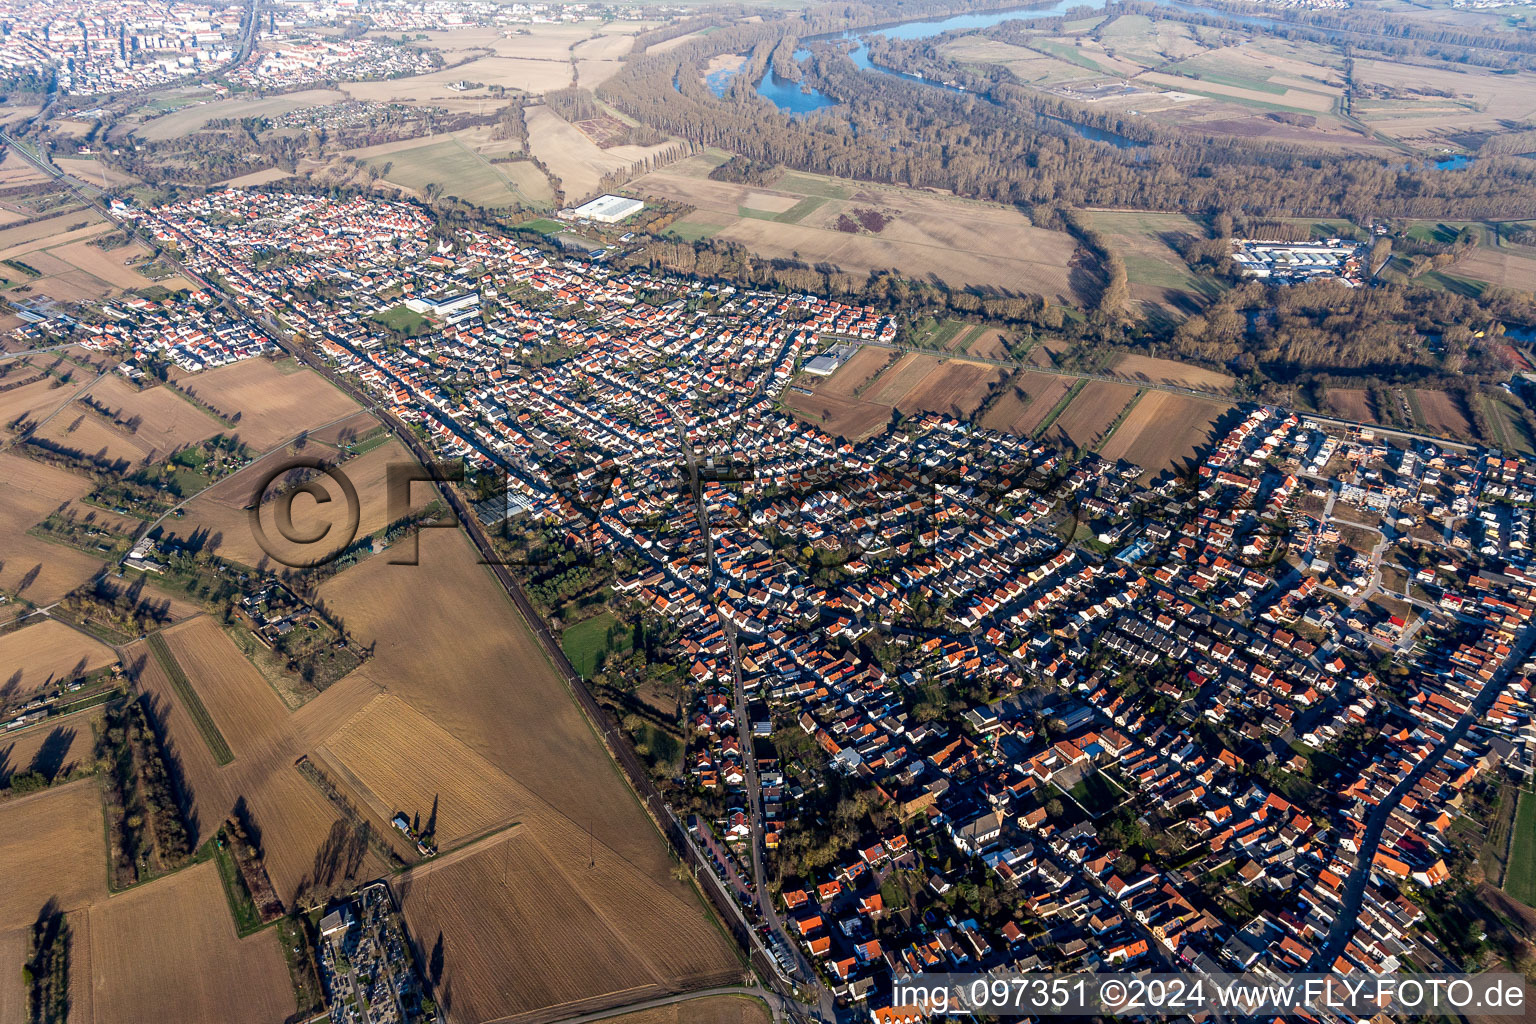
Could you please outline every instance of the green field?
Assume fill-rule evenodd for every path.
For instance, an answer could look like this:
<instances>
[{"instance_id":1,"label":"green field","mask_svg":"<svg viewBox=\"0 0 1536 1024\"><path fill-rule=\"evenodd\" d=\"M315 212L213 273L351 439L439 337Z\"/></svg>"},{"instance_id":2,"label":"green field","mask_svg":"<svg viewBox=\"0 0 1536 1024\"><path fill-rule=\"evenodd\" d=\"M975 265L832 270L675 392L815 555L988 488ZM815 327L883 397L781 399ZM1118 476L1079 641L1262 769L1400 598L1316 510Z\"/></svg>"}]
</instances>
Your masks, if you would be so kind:
<instances>
[{"instance_id":1,"label":"green field","mask_svg":"<svg viewBox=\"0 0 1536 1024\"><path fill-rule=\"evenodd\" d=\"M626 653L631 649L632 635L628 629L622 628L613 639L609 640L609 631L616 626L622 626L611 612L605 612L563 630L561 640L562 649L579 674L585 678L591 678L597 671L602 658L611 653Z\"/></svg>"},{"instance_id":2,"label":"green field","mask_svg":"<svg viewBox=\"0 0 1536 1024\"><path fill-rule=\"evenodd\" d=\"M1536 793L1525 789L1520 795L1510 847L1510 854L1504 889L1512 897L1529 906L1536 906L1536 840Z\"/></svg>"},{"instance_id":3,"label":"green field","mask_svg":"<svg viewBox=\"0 0 1536 1024\"><path fill-rule=\"evenodd\" d=\"M1029 48L1097 73L1108 73L1104 67L1081 53L1078 49L1065 44L1047 40L1033 40L1028 44Z\"/></svg>"},{"instance_id":4,"label":"green field","mask_svg":"<svg viewBox=\"0 0 1536 1024\"><path fill-rule=\"evenodd\" d=\"M1480 222L1442 222L1420 221L1409 228L1408 235L1418 241L1450 245L1455 242L1461 230L1467 227L1475 228L1480 246L1494 244L1486 225Z\"/></svg>"},{"instance_id":5,"label":"green field","mask_svg":"<svg viewBox=\"0 0 1536 1024\"><path fill-rule=\"evenodd\" d=\"M422 192L430 184L441 186L444 194L481 206L490 207L505 206L520 202L538 202L539 198L525 193L514 180L456 141L444 141L366 159L363 163L381 168L390 164L386 180Z\"/></svg>"},{"instance_id":6,"label":"green field","mask_svg":"<svg viewBox=\"0 0 1536 1024\"><path fill-rule=\"evenodd\" d=\"M1124 792L1110 780L1098 772L1092 772L1084 777L1068 791L1071 796L1091 816L1096 818L1114 808L1125 796Z\"/></svg>"},{"instance_id":7,"label":"green field","mask_svg":"<svg viewBox=\"0 0 1536 1024\"><path fill-rule=\"evenodd\" d=\"M797 193L806 197L814 196L831 199L847 199L853 194L853 189L848 185L828 177L792 171L787 171L776 181L771 184L773 188L783 191Z\"/></svg>"},{"instance_id":8,"label":"green field","mask_svg":"<svg viewBox=\"0 0 1536 1024\"><path fill-rule=\"evenodd\" d=\"M1092 211L1085 215L1092 227L1105 236L1112 250L1120 254L1125 264L1128 279L1133 286L1178 291L1211 297L1225 289L1216 280L1195 273L1171 243L1183 237L1204 238L1207 233L1206 227L1185 215L1174 213Z\"/></svg>"},{"instance_id":9,"label":"green field","mask_svg":"<svg viewBox=\"0 0 1536 1024\"><path fill-rule=\"evenodd\" d=\"M566 224L547 218L538 218L515 225L518 229L535 231L546 234L552 234L565 230Z\"/></svg>"},{"instance_id":10,"label":"green field","mask_svg":"<svg viewBox=\"0 0 1536 1024\"><path fill-rule=\"evenodd\" d=\"M673 236L689 242L698 241L712 236L721 230L720 226L695 223L685 219L675 222L666 229L666 233Z\"/></svg>"},{"instance_id":11,"label":"green field","mask_svg":"<svg viewBox=\"0 0 1536 1024\"><path fill-rule=\"evenodd\" d=\"M1501 394L1484 394L1479 397L1483 403L1494 434L1492 438L1486 440L1503 449L1512 449L1528 454L1536 450L1536 440L1529 435L1523 418L1514 404L1514 400Z\"/></svg>"},{"instance_id":12,"label":"green field","mask_svg":"<svg viewBox=\"0 0 1536 1024\"><path fill-rule=\"evenodd\" d=\"M1237 73L1227 69L1218 57L1204 61L1201 56L1183 62L1177 66L1177 71L1189 73L1201 81L1233 88L1262 92L1278 96L1285 96L1288 86L1273 84L1265 78Z\"/></svg>"},{"instance_id":13,"label":"green field","mask_svg":"<svg viewBox=\"0 0 1536 1024\"><path fill-rule=\"evenodd\" d=\"M375 315L374 319L395 331L410 334L414 334L426 324L425 318L402 304L393 307Z\"/></svg>"},{"instance_id":14,"label":"green field","mask_svg":"<svg viewBox=\"0 0 1536 1024\"><path fill-rule=\"evenodd\" d=\"M816 196L809 196L802 199L789 209L778 213L753 209L745 206L738 206L738 216L745 218L767 220L783 223L797 223L804 217L827 201L826 197Z\"/></svg>"},{"instance_id":15,"label":"green field","mask_svg":"<svg viewBox=\"0 0 1536 1024\"><path fill-rule=\"evenodd\" d=\"M532 161L522 160L493 164L493 170L508 180L525 206L553 209L554 192L550 179Z\"/></svg>"},{"instance_id":16,"label":"green field","mask_svg":"<svg viewBox=\"0 0 1536 1024\"><path fill-rule=\"evenodd\" d=\"M941 349L950 343L962 330L970 325L958 320L946 319L933 325L931 329L923 332L913 339L913 344L928 348Z\"/></svg>"}]
</instances>

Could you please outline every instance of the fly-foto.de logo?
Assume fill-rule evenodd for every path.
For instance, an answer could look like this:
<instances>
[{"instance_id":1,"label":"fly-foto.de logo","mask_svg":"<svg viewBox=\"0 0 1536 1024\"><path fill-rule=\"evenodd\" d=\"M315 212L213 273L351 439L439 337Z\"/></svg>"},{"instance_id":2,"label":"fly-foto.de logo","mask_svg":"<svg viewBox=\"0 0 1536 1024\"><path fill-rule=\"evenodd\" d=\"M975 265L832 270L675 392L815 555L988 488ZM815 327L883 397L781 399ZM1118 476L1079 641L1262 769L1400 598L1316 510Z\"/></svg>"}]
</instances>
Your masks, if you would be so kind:
<instances>
[{"instance_id":1,"label":"fly-foto.de logo","mask_svg":"<svg viewBox=\"0 0 1536 1024\"><path fill-rule=\"evenodd\" d=\"M414 461L392 462L385 469L382 489L373 473L368 480L355 480L344 467L317 458L290 457L261 475L246 507L252 533L261 550L275 562L296 569L314 569L376 545L390 544L389 564L418 565L420 528L458 528L462 506L450 496L451 515L424 515L426 488L466 481L464 465L458 461L421 464Z\"/></svg>"}]
</instances>

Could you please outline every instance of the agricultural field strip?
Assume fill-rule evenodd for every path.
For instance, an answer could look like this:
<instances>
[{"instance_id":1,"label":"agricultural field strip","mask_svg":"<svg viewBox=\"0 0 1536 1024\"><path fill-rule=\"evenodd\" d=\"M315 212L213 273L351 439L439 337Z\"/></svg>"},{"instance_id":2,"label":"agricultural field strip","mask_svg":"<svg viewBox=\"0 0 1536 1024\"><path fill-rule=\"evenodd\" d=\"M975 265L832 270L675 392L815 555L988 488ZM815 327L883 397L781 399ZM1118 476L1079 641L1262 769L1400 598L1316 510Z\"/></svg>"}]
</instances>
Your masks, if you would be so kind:
<instances>
[{"instance_id":1,"label":"agricultural field strip","mask_svg":"<svg viewBox=\"0 0 1536 1024\"><path fill-rule=\"evenodd\" d=\"M219 764L226 765L234 761L234 755L206 707L189 680L161 633L157 632L149 635L146 639L151 652L168 678L175 692L198 729L209 749Z\"/></svg>"},{"instance_id":2,"label":"agricultural field strip","mask_svg":"<svg viewBox=\"0 0 1536 1024\"><path fill-rule=\"evenodd\" d=\"M1230 405L1232 398L1219 392L1166 383L1149 381L1130 376L1069 370L1039 366L1024 360L1005 360L967 354L944 357L967 362L982 363L1012 370L1020 370L1078 380L1119 384L1173 393ZM935 356L942 355L931 350L910 345L864 340L863 345L888 349L902 353ZM863 398L869 400L869 391L865 390Z\"/></svg>"}]
</instances>

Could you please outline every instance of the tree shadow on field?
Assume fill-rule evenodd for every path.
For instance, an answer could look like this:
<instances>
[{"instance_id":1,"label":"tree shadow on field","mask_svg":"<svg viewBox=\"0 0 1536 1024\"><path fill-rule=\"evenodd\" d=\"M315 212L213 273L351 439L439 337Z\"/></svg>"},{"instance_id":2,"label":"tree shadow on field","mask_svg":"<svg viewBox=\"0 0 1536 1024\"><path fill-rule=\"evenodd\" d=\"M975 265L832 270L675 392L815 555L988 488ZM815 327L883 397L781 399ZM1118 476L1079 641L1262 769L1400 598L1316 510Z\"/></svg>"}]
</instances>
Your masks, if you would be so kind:
<instances>
[{"instance_id":1,"label":"tree shadow on field","mask_svg":"<svg viewBox=\"0 0 1536 1024\"><path fill-rule=\"evenodd\" d=\"M74 728L56 727L47 736L30 762L29 770L42 776L51 782L60 777L66 767L65 762L77 733Z\"/></svg>"},{"instance_id":2,"label":"tree shadow on field","mask_svg":"<svg viewBox=\"0 0 1536 1024\"><path fill-rule=\"evenodd\" d=\"M339 817L333 822L327 835L316 851L310 874L300 882L298 889L300 893L311 891L321 894L329 894L338 884L354 878L362 865L367 849L367 835L365 827L355 827Z\"/></svg>"},{"instance_id":3,"label":"tree shadow on field","mask_svg":"<svg viewBox=\"0 0 1536 1024\"><path fill-rule=\"evenodd\" d=\"M258 851L264 850L261 830L252 813L245 797L242 793L237 799L231 812L231 816L246 837L248 844Z\"/></svg>"},{"instance_id":4,"label":"tree shadow on field","mask_svg":"<svg viewBox=\"0 0 1536 1024\"><path fill-rule=\"evenodd\" d=\"M428 963L428 978L430 983L434 988L438 986L442 978L444 962L444 938L443 933L439 931L430 955Z\"/></svg>"},{"instance_id":5,"label":"tree shadow on field","mask_svg":"<svg viewBox=\"0 0 1536 1024\"><path fill-rule=\"evenodd\" d=\"M42 563L39 563L21 577L16 586L15 591L17 595L21 594L33 585L39 576L43 568Z\"/></svg>"}]
</instances>

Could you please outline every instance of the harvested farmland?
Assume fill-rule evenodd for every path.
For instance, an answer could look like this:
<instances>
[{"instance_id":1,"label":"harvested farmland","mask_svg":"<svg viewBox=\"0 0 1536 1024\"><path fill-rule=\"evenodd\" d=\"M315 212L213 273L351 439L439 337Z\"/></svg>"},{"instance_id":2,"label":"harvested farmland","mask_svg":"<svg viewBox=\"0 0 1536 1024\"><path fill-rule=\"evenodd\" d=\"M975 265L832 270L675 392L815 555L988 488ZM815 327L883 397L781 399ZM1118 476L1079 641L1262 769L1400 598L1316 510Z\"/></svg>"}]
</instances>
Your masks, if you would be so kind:
<instances>
[{"instance_id":1,"label":"harvested farmland","mask_svg":"<svg viewBox=\"0 0 1536 1024\"><path fill-rule=\"evenodd\" d=\"M43 374L29 363L13 368L8 376L0 379L0 387L7 387L0 394L0 437L12 437L20 433L25 426L39 424L65 405L84 382L79 379L68 385L62 383L59 377Z\"/></svg>"},{"instance_id":2,"label":"harvested farmland","mask_svg":"<svg viewBox=\"0 0 1536 1024\"><path fill-rule=\"evenodd\" d=\"M0 933L30 926L47 900L54 900L59 908L70 912L107 897L106 855L100 790L95 779L87 779L0 802L0 885Z\"/></svg>"},{"instance_id":3,"label":"harvested farmland","mask_svg":"<svg viewBox=\"0 0 1536 1024\"><path fill-rule=\"evenodd\" d=\"M894 406L921 381L939 365L939 357L918 353L907 353L882 373L867 389L864 396L866 400L879 404Z\"/></svg>"},{"instance_id":4,"label":"harvested farmland","mask_svg":"<svg viewBox=\"0 0 1536 1024\"><path fill-rule=\"evenodd\" d=\"M74 770L88 768L94 761L94 729L102 716L99 709L49 720L7 735L0 742L0 773L31 771L58 779L67 778Z\"/></svg>"},{"instance_id":5,"label":"harvested farmland","mask_svg":"<svg viewBox=\"0 0 1536 1024\"><path fill-rule=\"evenodd\" d=\"M277 452L240 470L190 501L185 519L165 523L167 533L185 537L201 530L209 549L221 557L254 567L271 563L274 557L297 563L314 558L322 552L288 542L276 525L277 501L266 501L259 511L268 546L264 547L252 526L250 507L258 484L294 457L338 459L336 451L308 446L296 455ZM384 529L391 521L387 492L387 475L391 465L412 460L398 440L392 440L338 464L338 469L357 490L359 519L355 536L357 540ZM294 495L291 506L294 528L306 537L329 531L326 535L342 538L349 521L347 504L338 484L323 476L315 478L333 500L322 504L309 495ZM426 484L415 485L411 490L417 509L431 501L432 491ZM278 493L285 484L275 480L264 493L269 496ZM325 551L336 550L323 543Z\"/></svg>"},{"instance_id":6,"label":"harvested farmland","mask_svg":"<svg viewBox=\"0 0 1536 1024\"><path fill-rule=\"evenodd\" d=\"M1023 371L1006 387L1001 397L991 406L982 420L982 426L1023 437L1031 435L1066 395L1074 383L1073 378Z\"/></svg>"},{"instance_id":7,"label":"harvested farmland","mask_svg":"<svg viewBox=\"0 0 1536 1024\"><path fill-rule=\"evenodd\" d=\"M1347 420L1368 423L1378 423L1377 414L1368 392L1364 389L1330 388L1326 392L1323 412Z\"/></svg>"},{"instance_id":8,"label":"harvested farmland","mask_svg":"<svg viewBox=\"0 0 1536 1024\"><path fill-rule=\"evenodd\" d=\"M84 415L117 437L118 450L110 453L110 458L129 457L131 461L153 462L162 460L179 448L230 430L206 413L164 387L155 387L140 391L114 373L96 383L80 401L49 424L49 431L60 431ZM61 443L93 453L95 448L61 439Z\"/></svg>"},{"instance_id":9,"label":"harvested farmland","mask_svg":"<svg viewBox=\"0 0 1536 1024\"><path fill-rule=\"evenodd\" d=\"M27 531L65 503L76 500L91 490L89 481L67 471L6 452L0 454L0 478L6 485L0 488L0 589L13 596L18 594L39 605L51 604L93 576L102 567L102 560L78 550L30 535ZM0 606L0 619L10 618L16 605Z\"/></svg>"},{"instance_id":10,"label":"harvested farmland","mask_svg":"<svg viewBox=\"0 0 1536 1024\"><path fill-rule=\"evenodd\" d=\"M1113 373L1137 381L1170 385L1199 390L1224 392L1231 388L1235 382L1231 376L1172 360L1136 354L1127 354L1114 364Z\"/></svg>"},{"instance_id":11,"label":"harvested farmland","mask_svg":"<svg viewBox=\"0 0 1536 1024\"><path fill-rule=\"evenodd\" d=\"M273 690L212 618L203 614L188 620L158 634L187 676L221 736L227 741L236 758L268 758L280 747L289 724L287 710Z\"/></svg>"},{"instance_id":12,"label":"harvested farmland","mask_svg":"<svg viewBox=\"0 0 1536 1024\"><path fill-rule=\"evenodd\" d=\"M592 821L599 841L606 841L634 861L663 875L671 868L665 848L521 616L477 560L473 548L458 530L425 530L420 536L419 566L392 565L379 556L360 563L320 587L320 598L344 622L359 644L373 646L374 656L345 682L361 677L398 697L517 782L578 822ZM297 714L304 715L333 693L333 687Z\"/></svg>"},{"instance_id":13,"label":"harvested farmland","mask_svg":"<svg viewBox=\"0 0 1536 1024\"><path fill-rule=\"evenodd\" d=\"M1416 390L1412 393L1422 415L1424 426L1429 432L1453 437L1464 438L1472 437L1474 433L1472 427L1457 398L1446 392L1435 390Z\"/></svg>"},{"instance_id":14,"label":"harvested farmland","mask_svg":"<svg viewBox=\"0 0 1536 1024\"><path fill-rule=\"evenodd\" d=\"M1077 302L1068 269L1076 243L1067 233L1034 227L1024 213L1009 207L942 196L924 191L794 172L783 174L770 189L705 179L707 157L700 155L645 175L629 184L640 193L689 205L723 227L714 237L739 243L761 257L791 259L813 265L830 264L856 276L894 267L911 280L936 277L956 289L971 286L1041 294L1056 302ZM884 222L878 233L839 231L839 223L858 222L857 210L878 209ZM763 212L761 196L766 194L796 197L796 205L781 213Z\"/></svg>"},{"instance_id":15,"label":"harvested farmland","mask_svg":"<svg viewBox=\"0 0 1536 1024\"><path fill-rule=\"evenodd\" d=\"M590 196L599 190L600 179L607 173L629 167L668 148L669 143L650 147L627 145L600 148L579 129L563 119L546 105L525 107L529 151L546 163L562 183L568 198ZM568 85L568 79L558 84Z\"/></svg>"},{"instance_id":16,"label":"harvested farmland","mask_svg":"<svg viewBox=\"0 0 1536 1024\"><path fill-rule=\"evenodd\" d=\"M57 216L33 221L22 225L0 229L0 259L35 248L40 248L42 244L56 245L72 232L91 228L106 229L105 218L94 210L78 209Z\"/></svg>"},{"instance_id":17,"label":"harvested farmland","mask_svg":"<svg viewBox=\"0 0 1536 1024\"><path fill-rule=\"evenodd\" d=\"M426 945L428 936L441 936L445 967L440 992L452 995L448 1011L459 1022L506 1020L532 1024L737 979L741 970L691 894L653 881L605 846L589 847L581 829L547 830L537 821L412 870L401 886L403 911L413 934ZM538 971L507 971L505 964L532 961L542 964Z\"/></svg>"},{"instance_id":18,"label":"harvested farmland","mask_svg":"<svg viewBox=\"0 0 1536 1024\"><path fill-rule=\"evenodd\" d=\"M148 250L138 242L105 250L87 241L76 241L50 250L51 254L117 290L149 288L155 283L128 265L128 261L140 262L149 255Z\"/></svg>"},{"instance_id":19,"label":"harvested farmland","mask_svg":"<svg viewBox=\"0 0 1536 1024\"><path fill-rule=\"evenodd\" d=\"M148 696L149 704L164 733L167 753L179 763L185 785L190 791L192 813L189 817L196 822L200 831L192 839L198 843L207 837L200 830L213 827L232 807L236 795L229 790L228 774L221 771L225 764L216 757L159 659L150 650L146 641L138 641L124 648L124 661L131 670L136 688Z\"/></svg>"},{"instance_id":20,"label":"harvested farmland","mask_svg":"<svg viewBox=\"0 0 1536 1024\"><path fill-rule=\"evenodd\" d=\"M872 346L862 346L856 354L815 388L818 395L827 395L854 399L863 387L871 381L893 360L894 354L891 350Z\"/></svg>"},{"instance_id":21,"label":"harvested farmland","mask_svg":"<svg viewBox=\"0 0 1536 1024\"><path fill-rule=\"evenodd\" d=\"M262 841L265 867L280 898L291 905L305 889L324 889L350 881L353 885L388 872L390 866L352 838L352 830L340 811L290 764L274 765L266 777L255 781L242 793L251 812L264 831Z\"/></svg>"},{"instance_id":22,"label":"harvested farmland","mask_svg":"<svg viewBox=\"0 0 1536 1024\"><path fill-rule=\"evenodd\" d=\"M0 1019L11 1021L21 1021L26 1019L28 1011L28 989L23 981L21 970L0 971ZM29 954L31 929L30 925L9 931L0 931L0 963L11 965L24 964Z\"/></svg>"},{"instance_id":23,"label":"harvested farmland","mask_svg":"<svg viewBox=\"0 0 1536 1024\"><path fill-rule=\"evenodd\" d=\"M35 432L33 436L54 446L87 458L99 459L117 469L129 471L138 469L149 463L151 449L78 404L74 404L64 409L45 426Z\"/></svg>"},{"instance_id":24,"label":"harvested farmland","mask_svg":"<svg viewBox=\"0 0 1536 1024\"><path fill-rule=\"evenodd\" d=\"M1005 332L994 329L982 329L965 342L965 350L968 354L984 358L1002 360L1008 358L1007 337Z\"/></svg>"},{"instance_id":25,"label":"harvested farmland","mask_svg":"<svg viewBox=\"0 0 1536 1024\"><path fill-rule=\"evenodd\" d=\"M1108 429L1136 394L1134 387L1089 380L1047 430L1045 439L1082 448L1089 448L1101 441Z\"/></svg>"},{"instance_id":26,"label":"harvested farmland","mask_svg":"<svg viewBox=\"0 0 1536 1024\"><path fill-rule=\"evenodd\" d=\"M288 971L274 930L264 930L242 940L237 937L215 863L206 861L99 903L89 913L89 960L93 983L92 1006L94 1024L115 1024L122 1021L218 1021L222 1024L267 1024L287 1018L295 1007Z\"/></svg>"},{"instance_id":27,"label":"harvested farmland","mask_svg":"<svg viewBox=\"0 0 1536 1024\"><path fill-rule=\"evenodd\" d=\"M442 850L509 823L524 805L510 779L397 696L379 695L314 752L323 765L333 766L363 791L382 831L390 828L390 819L398 812L421 823L419 831L435 836Z\"/></svg>"},{"instance_id":28,"label":"harvested farmland","mask_svg":"<svg viewBox=\"0 0 1536 1024\"><path fill-rule=\"evenodd\" d=\"M1506 246L1495 249L1479 247L1468 257L1455 265L1452 271L1453 276L1485 281L1493 285L1525 291L1536 291L1536 254L1529 249L1519 250Z\"/></svg>"},{"instance_id":29,"label":"harvested farmland","mask_svg":"<svg viewBox=\"0 0 1536 1024\"><path fill-rule=\"evenodd\" d=\"M670 1005L609 1018L605 1024L769 1024L772 1018L767 1008L761 1000L743 996L708 996Z\"/></svg>"},{"instance_id":30,"label":"harvested farmland","mask_svg":"<svg viewBox=\"0 0 1536 1024\"><path fill-rule=\"evenodd\" d=\"M208 716L238 714L241 707L254 710L262 725L230 724L230 736L240 748L240 755L225 765L217 760L156 657L140 642L127 647L126 662L136 667L136 681L162 724L168 751L177 761L191 803L189 817L199 831L195 841L206 840L243 797L263 836L262 844L272 881L286 901L305 885L327 885L347 877L357 881L380 874L387 866L363 852L353 861L330 835L340 813L294 769L294 762L331 734L379 691L357 672L334 684L291 715L282 709L288 728L276 729L267 700L283 707L270 688L265 700L257 695L253 685L267 686L259 676L253 680L244 673L256 671L247 663L230 671L241 682L232 694L215 693L202 678L197 681L208 691ZM244 662L226 639L223 646L205 640L208 651ZM194 666L200 662L193 639L182 637L179 642Z\"/></svg>"},{"instance_id":31,"label":"harvested farmland","mask_svg":"<svg viewBox=\"0 0 1536 1024\"><path fill-rule=\"evenodd\" d=\"M895 404L902 413L933 412L953 416L958 419L968 419L984 401L992 383L1008 376L1007 371L989 365L950 360L937 366Z\"/></svg>"},{"instance_id":32,"label":"harvested farmland","mask_svg":"<svg viewBox=\"0 0 1536 1024\"><path fill-rule=\"evenodd\" d=\"M738 971L734 950L708 918L694 891L671 877L672 861L662 840L528 628L458 531L430 530L421 534L419 566L388 565L385 558L371 558L323 584L319 595L361 643L373 645L373 657L339 687L367 678L422 716L509 778L518 801L515 830L434 858L411 872L404 908L414 933L426 944L441 931L456 1020L475 1021L540 1011L556 999L562 1004L633 987L651 991ZM538 980L504 966L531 957L552 965L573 964L570 973ZM528 858L486 859L510 841L528 850ZM294 715L306 716L338 689L334 686ZM566 919L527 909L542 906L548 900ZM603 923L590 932L571 923L595 917ZM449 792L450 779L420 784ZM613 974L577 965L610 963ZM576 959L550 952L569 949L579 943ZM598 868L586 868L594 849Z\"/></svg>"},{"instance_id":33,"label":"harvested farmland","mask_svg":"<svg viewBox=\"0 0 1536 1024\"><path fill-rule=\"evenodd\" d=\"M60 684L116 662L116 654L110 647L52 618L41 618L0 639L0 697L33 693L47 686Z\"/></svg>"},{"instance_id":34,"label":"harvested farmland","mask_svg":"<svg viewBox=\"0 0 1536 1024\"><path fill-rule=\"evenodd\" d=\"M819 392L810 395L791 390L785 392L783 399L785 407L832 435L853 439L859 439L879 431L891 419L891 406L839 397Z\"/></svg>"},{"instance_id":35,"label":"harvested farmland","mask_svg":"<svg viewBox=\"0 0 1536 1024\"><path fill-rule=\"evenodd\" d=\"M226 764L233 760L233 754L202 699L162 635L156 632L147 637L146 646L175 694L178 702L191 719L216 760L221 764Z\"/></svg>"},{"instance_id":36,"label":"harvested farmland","mask_svg":"<svg viewBox=\"0 0 1536 1024\"><path fill-rule=\"evenodd\" d=\"M252 358L181 379L178 386L237 423L231 431L258 452L265 450L303 430L320 428L359 409L354 402L311 370L281 364L262 358Z\"/></svg>"},{"instance_id":37,"label":"harvested farmland","mask_svg":"<svg viewBox=\"0 0 1536 1024\"><path fill-rule=\"evenodd\" d=\"M359 439L371 437L383 429L383 423L371 413L360 411L354 415L327 427L310 433L309 440L337 447L357 442Z\"/></svg>"},{"instance_id":38,"label":"harvested farmland","mask_svg":"<svg viewBox=\"0 0 1536 1024\"><path fill-rule=\"evenodd\" d=\"M1188 396L1158 391L1148 391L1100 451L1106 459L1124 459L1142 467L1150 477L1165 469L1181 467L1193 461L1199 452L1212 438L1217 422L1233 407Z\"/></svg>"}]
</instances>

